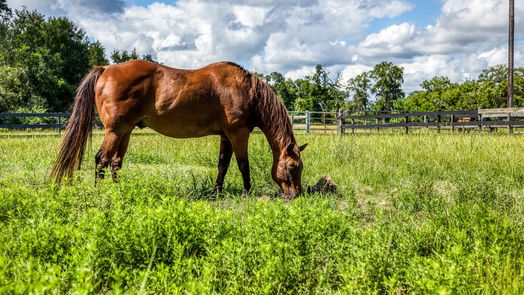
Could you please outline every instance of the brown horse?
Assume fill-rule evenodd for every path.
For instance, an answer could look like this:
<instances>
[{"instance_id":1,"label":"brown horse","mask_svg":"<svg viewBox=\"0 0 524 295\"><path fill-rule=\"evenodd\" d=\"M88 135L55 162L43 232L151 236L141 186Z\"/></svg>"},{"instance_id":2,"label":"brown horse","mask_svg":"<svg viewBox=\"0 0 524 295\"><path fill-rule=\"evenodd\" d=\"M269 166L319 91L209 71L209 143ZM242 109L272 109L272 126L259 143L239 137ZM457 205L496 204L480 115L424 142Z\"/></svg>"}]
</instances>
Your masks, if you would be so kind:
<instances>
[{"instance_id":1,"label":"brown horse","mask_svg":"<svg viewBox=\"0 0 524 295\"><path fill-rule=\"evenodd\" d=\"M133 60L125 63L95 68L85 77L78 88L72 114L67 125L60 151L52 169L51 176L59 183L63 177L71 177L75 169L80 168L87 139L91 133L95 115L95 105L105 129L105 135L102 145L95 158L96 166L95 180L104 177L104 169L110 165L113 177L116 181L116 173L121 167L128 146L130 135L135 126L147 126L163 135L179 138L200 137L210 135L220 135L221 141L218 165L218 173L215 189L221 191L231 158L234 153L243 178L244 188L248 193L251 189L248 156L248 138L254 127L259 127L265 135L273 152L272 177L286 195L293 197L301 193L301 175L303 167L300 154L306 145L299 147L296 143L287 111L270 87L260 79L234 63L226 62L215 63L197 70L181 70L146 61Z\"/></svg>"}]
</instances>

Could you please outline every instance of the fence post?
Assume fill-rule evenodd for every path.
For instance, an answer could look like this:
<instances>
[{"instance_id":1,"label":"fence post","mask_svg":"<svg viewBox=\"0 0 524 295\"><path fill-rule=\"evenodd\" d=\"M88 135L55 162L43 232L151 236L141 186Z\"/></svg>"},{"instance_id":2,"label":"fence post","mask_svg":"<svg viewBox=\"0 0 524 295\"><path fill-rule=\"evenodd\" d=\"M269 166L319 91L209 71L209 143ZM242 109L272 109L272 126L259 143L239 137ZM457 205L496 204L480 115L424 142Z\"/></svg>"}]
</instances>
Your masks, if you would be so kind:
<instances>
[{"instance_id":1,"label":"fence post","mask_svg":"<svg viewBox=\"0 0 524 295\"><path fill-rule=\"evenodd\" d=\"M478 114L477 117L477 121L479 122L478 125L479 131L482 131L482 123L483 119L482 114Z\"/></svg>"},{"instance_id":2,"label":"fence post","mask_svg":"<svg viewBox=\"0 0 524 295\"><path fill-rule=\"evenodd\" d=\"M355 121L352 117L351 121L352 129L352 134L356 133L355 132L355 130L354 123L355 125Z\"/></svg>"},{"instance_id":3,"label":"fence post","mask_svg":"<svg viewBox=\"0 0 524 295\"><path fill-rule=\"evenodd\" d=\"M454 125L455 115L453 114L450 115L451 128L451 132L454 133Z\"/></svg>"},{"instance_id":4,"label":"fence post","mask_svg":"<svg viewBox=\"0 0 524 295\"><path fill-rule=\"evenodd\" d=\"M508 125L507 130L508 128L508 133L511 133L509 134L513 133L513 129L511 125L510 126L511 122L511 113L508 113L507 116Z\"/></svg>"},{"instance_id":5,"label":"fence post","mask_svg":"<svg viewBox=\"0 0 524 295\"><path fill-rule=\"evenodd\" d=\"M57 123L59 126L57 127L57 131L60 136L61 133L61 128L60 123L61 125L61 120L59 115L57 115Z\"/></svg>"},{"instance_id":6,"label":"fence post","mask_svg":"<svg viewBox=\"0 0 524 295\"><path fill-rule=\"evenodd\" d=\"M322 113L322 119L324 126L324 134L326 134L327 130L326 118L325 113Z\"/></svg>"},{"instance_id":7,"label":"fence post","mask_svg":"<svg viewBox=\"0 0 524 295\"><path fill-rule=\"evenodd\" d=\"M306 133L309 134L310 132L310 111L306 111Z\"/></svg>"},{"instance_id":8,"label":"fence post","mask_svg":"<svg viewBox=\"0 0 524 295\"><path fill-rule=\"evenodd\" d=\"M437 115L437 132L440 133L441 127L441 123L440 125L441 121L441 115Z\"/></svg>"},{"instance_id":9,"label":"fence post","mask_svg":"<svg viewBox=\"0 0 524 295\"><path fill-rule=\"evenodd\" d=\"M344 135L343 121L344 111L341 109L339 109L337 119L337 125L338 133L342 135L343 133Z\"/></svg>"},{"instance_id":10,"label":"fence post","mask_svg":"<svg viewBox=\"0 0 524 295\"><path fill-rule=\"evenodd\" d=\"M408 134L409 130L409 125L408 127L409 120L409 116L405 116L405 125L406 123L405 128L405 134Z\"/></svg>"}]
</instances>

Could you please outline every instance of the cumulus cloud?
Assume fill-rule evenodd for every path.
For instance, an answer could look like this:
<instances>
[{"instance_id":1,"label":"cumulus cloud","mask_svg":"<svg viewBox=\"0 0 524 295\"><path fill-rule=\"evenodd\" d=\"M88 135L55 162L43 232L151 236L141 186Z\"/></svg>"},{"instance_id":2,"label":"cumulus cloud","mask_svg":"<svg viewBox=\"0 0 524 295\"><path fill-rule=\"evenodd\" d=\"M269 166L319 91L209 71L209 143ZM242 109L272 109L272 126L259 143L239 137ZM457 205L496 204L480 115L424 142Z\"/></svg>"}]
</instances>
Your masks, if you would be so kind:
<instances>
[{"instance_id":1,"label":"cumulus cloud","mask_svg":"<svg viewBox=\"0 0 524 295\"><path fill-rule=\"evenodd\" d=\"M417 28L413 23L404 23L392 25L376 33L370 34L356 46L356 61L369 65L385 60L393 61L405 68L406 90L415 90L422 81L438 75L447 76L454 81L462 81L476 78L481 71L487 67L507 63L507 28L508 24L507 11L507 1L503 0L488 1L480 0L444 0L441 12L436 23L423 28ZM517 18L517 34L516 60L517 65L522 65L522 44L523 31L518 29L524 25L521 19ZM524 15L524 0L516 0L516 15Z\"/></svg>"},{"instance_id":2,"label":"cumulus cloud","mask_svg":"<svg viewBox=\"0 0 524 295\"><path fill-rule=\"evenodd\" d=\"M406 91L416 89L421 82L436 75L445 75L456 81L475 78L483 68L506 62L507 24L507 0L441 0L442 5L440 13L435 23L425 27L418 27L414 22L404 21L368 34L370 24L374 19L395 18L414 8L416 2L412 0L238 0L177 0L170 4L153 3L145 7L129 5L126 0L107 1L103 0L7 0L11 7L18 8L23 5L49 15L65 15L81 25L89 35L101 41L109 53L114 49L137 49L140 54L150 54L158 61L173 67L192 68L203 66L214 61L229 60L235 61L252 70L265 73L276 71L284 73L286 77L297 78L312 74L316 64L324 64L332 74L339 74L344 81L355 76L382 61L391 61L406 68ZM524 21L517 16L524 15L524 0L516 0L517 29L516 66L522 66L524 49L522 45Z\"/></svg>"},{"instance_id":3,"label":"cumulus cloud","mask_svg":"<svg viewBox=\"0 0 524 295\"><path fill-rule=\"evenodd\" d=\"M373 18L395 17L412 8L412 4L404 0L328 0L324 1L310 0L279 1L273 0L242 1L238 0L213 1L181 0L172 4L154 3L145 7L135 6L123 7L122 1L117 1L109 8L111 1L65 0L53 0L52 14L63 13L77 22L91 35L102 42L110 52L114 49L136 48L141 54L150 54L159 61L177 67L198 67L217 60L234 60L256 71L264 72L277 71L286 72L314 66L319 63L329 66L349 63L355 47L347 43L362 38L367 25ZM101 14L86 15L85 11L99 10L114 14L109 18Z\"/></svg>"}]
</instances>

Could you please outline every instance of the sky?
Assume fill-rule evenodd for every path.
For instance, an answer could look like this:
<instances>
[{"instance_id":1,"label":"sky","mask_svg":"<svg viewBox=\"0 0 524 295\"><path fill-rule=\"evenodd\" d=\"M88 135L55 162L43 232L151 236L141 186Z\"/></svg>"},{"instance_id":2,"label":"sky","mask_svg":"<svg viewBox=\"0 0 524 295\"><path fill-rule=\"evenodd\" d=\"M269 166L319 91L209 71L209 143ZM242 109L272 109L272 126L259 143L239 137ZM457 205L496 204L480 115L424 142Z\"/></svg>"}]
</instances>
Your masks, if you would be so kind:
<instances>
[{"instance_id":1,"label":"sky","mask_svg":"<svg viewBox=\"0 0 524 295\"><path fill-rule=\"evenodd\" d=\"M83 28L90 37L100 41L109 53L115 49L136 50L141 54L151 54L154 59L166 65L179 68L198 68L217 61L229 60L240 64L249 70L264 73L278 71L293 80L313 73L316 64L324 65L333 77L340 75L343 82L371 68L382 61L389 61L404 68L405 77L404 90L408 92L419 89L422 82L435 76L446 76L455 82L476 79L481 71L493 65L507 64L508 0L269 0L156 0L8 0L8 6L18 9L24 6L49 16L66 16ZM524 0L515 0L516 31L515 62L516 67L524 67Z\"/></svg>"}]
</instances>

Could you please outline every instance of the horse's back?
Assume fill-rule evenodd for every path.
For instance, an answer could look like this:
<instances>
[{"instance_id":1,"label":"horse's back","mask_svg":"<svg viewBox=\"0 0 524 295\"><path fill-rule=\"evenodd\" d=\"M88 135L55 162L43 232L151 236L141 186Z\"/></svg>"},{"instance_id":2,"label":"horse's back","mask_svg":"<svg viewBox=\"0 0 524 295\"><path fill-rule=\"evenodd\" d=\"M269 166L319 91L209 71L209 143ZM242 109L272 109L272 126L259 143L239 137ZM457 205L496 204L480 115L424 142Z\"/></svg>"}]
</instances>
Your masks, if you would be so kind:
<instances>
[{"instance_id":1,"label":"horse's back","mask_svg":"<svg viewBox=\"0 0 524 295\"><path fill-rule=\"evenodd\" d=\"M248 87L250 74L239 66L228 62L215 63L196 70L184 70L172 68L146 61L135 60L120 64L108 66L97 84L97 107L105 126L113 124L115 120L128 122L133 125L141 122L163 134L175 137L193 137L214 134L220 134L229 129L246 125L249 111Z\"/></svg>"}]
</instances>

